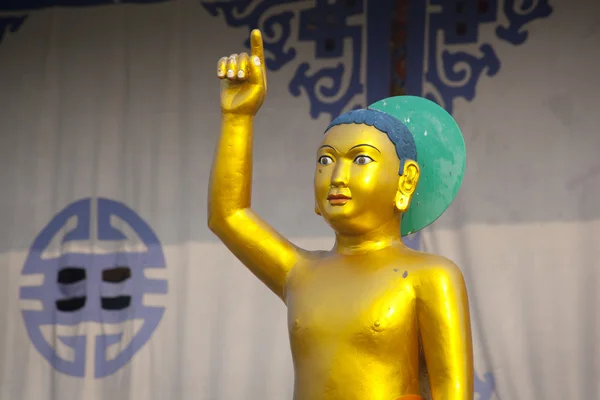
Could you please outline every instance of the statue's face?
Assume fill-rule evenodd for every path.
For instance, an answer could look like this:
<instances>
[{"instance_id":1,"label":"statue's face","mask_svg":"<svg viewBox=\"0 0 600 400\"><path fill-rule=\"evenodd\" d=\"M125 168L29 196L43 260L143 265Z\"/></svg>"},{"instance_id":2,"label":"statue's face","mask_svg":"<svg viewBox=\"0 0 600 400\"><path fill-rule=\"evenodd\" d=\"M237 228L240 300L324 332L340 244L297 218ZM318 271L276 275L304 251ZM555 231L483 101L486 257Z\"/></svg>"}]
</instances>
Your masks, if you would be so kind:
<instances>
[{"instance_id":1,"label":"statue's face","mask_svg":"<svg viewBox=\"0 0 600 400\"><path fill-rule=\"evenodd\" d=\"M316 201L316 210L336 232L346 234L360 234L368 232L380 226L391 219L397 211L394 206L395 197L399 186L399 173L400 162L393 144L386 134L373 127L361 124L344 124L332 127L326 134L317 154L317 161L314 182Z\"/></svg>"}]
</instances>

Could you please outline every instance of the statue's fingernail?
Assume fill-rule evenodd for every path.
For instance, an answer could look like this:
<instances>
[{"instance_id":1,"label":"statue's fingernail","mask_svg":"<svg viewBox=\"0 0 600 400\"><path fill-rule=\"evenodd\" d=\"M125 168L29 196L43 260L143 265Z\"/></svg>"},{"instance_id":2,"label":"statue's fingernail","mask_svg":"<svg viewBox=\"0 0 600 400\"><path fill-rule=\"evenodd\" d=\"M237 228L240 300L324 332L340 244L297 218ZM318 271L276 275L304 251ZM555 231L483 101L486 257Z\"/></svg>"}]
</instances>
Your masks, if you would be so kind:
<instances>
[{"instance_id":1,"label":"statue's fingernail","mask_svg":"<svg viewBox=\"0 0 600 400\"><path fill-rule=\"evenodd\" d=\"M258 56L254 56L253 59L253 61L256 66L260 66L261 64L260 60Z\"/></svg>"},{"instance_id":2,"label":"statue's fingernail","mask_svg":"<svg viewBox=\"0 0 600 400\"><path fill-rule=\"evenodd\" d=\"M223 77L225 74L223 70L219 69L217 72L217 73L219 77Z\"/></svg>"},{"instance_id":3,"label":"statue's fingernail","mask_svg":"<svg viewBox=\"0 0 600 400\"><path fill-rule=\"evenodd\" d=\"M245 74L243 70L239 70L237 74L238 78L244 78Z\"/></svg>"},{"instance_id":4,"label":"statue's fingernail","mask_svg":"<svg viewBox=\"0 0 600 400\"><path fill-rule=\"evenodd\" d=\"M230 78L234 77L234 71L232 70L228 70L227 75Z\"/></svg>"}]
</instances>

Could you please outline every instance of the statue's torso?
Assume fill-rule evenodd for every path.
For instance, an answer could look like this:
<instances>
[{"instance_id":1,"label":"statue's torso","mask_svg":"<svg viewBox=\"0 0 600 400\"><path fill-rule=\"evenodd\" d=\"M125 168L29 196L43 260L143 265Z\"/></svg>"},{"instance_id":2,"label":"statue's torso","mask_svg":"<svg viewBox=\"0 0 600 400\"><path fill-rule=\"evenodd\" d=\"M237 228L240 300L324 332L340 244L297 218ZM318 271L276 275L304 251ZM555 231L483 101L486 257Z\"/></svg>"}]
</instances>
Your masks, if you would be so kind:
<instances>
[{"instance_id":1,"label":"statue's torso","mask_svg":"<svg viewBox=\"0 0 600 400\"><path fill-rule=\"evenodd\" d=\"M416 318L416 304L415 283L418 279L418 255L403 257L393 248L360 256L346 256L332 255L315 260L310 264L297 266L290 277L286 292L286 302L288 306L288 325L295 371L295 400L345 399L393 400L401 395L418 393L419 366L418 333Z\"/></svg>"}]
</instances>

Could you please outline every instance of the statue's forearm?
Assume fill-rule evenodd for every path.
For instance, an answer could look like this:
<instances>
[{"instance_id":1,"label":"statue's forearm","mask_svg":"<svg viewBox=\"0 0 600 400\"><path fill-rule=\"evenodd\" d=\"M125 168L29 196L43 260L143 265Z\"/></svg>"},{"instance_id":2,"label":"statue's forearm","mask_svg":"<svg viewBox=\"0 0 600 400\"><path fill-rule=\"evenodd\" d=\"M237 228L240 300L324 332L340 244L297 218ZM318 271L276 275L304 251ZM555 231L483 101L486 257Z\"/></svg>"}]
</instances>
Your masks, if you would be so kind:
<instances>
[{"instance_id":1,"label":"statue's forearm","mask_svg":"<svg viewBox=\"0 0 600 400\"><path fill-rule=\"evenodd\" d=\"M252 165L252 143L253 117L249 115L223 113L221 119L221 134L216 149L211 174L209 188L208 211L209 225L217 224L238 211L250 207L251 199Z\"/></svg>"},{"instance_id":2,"label":"statue's forearm","mask_svg":"<svg viewBox=\"0 0 600 400\"><path fill-rule=\"evenodd\" d=\"M465 328L461 326L453 326L454 330L442 334L444 338L440 341L440 337L423 337L423 342L425 347L427 368L429 375L432 396L432 400L472 400L474 395L473 380L473 369L470 338L470 333L465 332Z\"/></svg>"}]
</instances>

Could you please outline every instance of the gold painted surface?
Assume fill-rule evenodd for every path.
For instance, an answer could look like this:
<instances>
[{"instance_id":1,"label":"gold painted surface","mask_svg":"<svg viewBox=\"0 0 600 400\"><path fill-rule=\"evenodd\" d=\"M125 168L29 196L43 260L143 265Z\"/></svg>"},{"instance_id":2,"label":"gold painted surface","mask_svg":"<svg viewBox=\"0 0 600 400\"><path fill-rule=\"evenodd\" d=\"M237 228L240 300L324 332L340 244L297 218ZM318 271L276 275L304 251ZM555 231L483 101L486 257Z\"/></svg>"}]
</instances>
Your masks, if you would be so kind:
<instances>
[{"instance_id":1,"label":"gold painted surface","mask_svg":"<svg viewBox=\"0 0 600 400\"><path fill-rule=\"evenodd\" d=\"M209 190L209 227L244 265L286 303L288 311L288 324L295 374L294 400L393 400L419 394L419 339L423 346L433 400L473 400L472 345L468 301L463 276L456 265L443 257L412 250L403 245L400 235L401 214L408 208L419 177L419 166L415 161L405 160L403 174L398 174L400 163L393 144L385 134L372 127L357 124L334 126L325 136L315 158L315 210L336 232L336 244L330 251L311 252L300 249L279 234L251 210L253 118L264 102L267 86L261 33L256 30L251 33L252 54L231 55L218 61L217 74L221 80L222 129L213 164Z\"/></svg>"}]
</instances>

